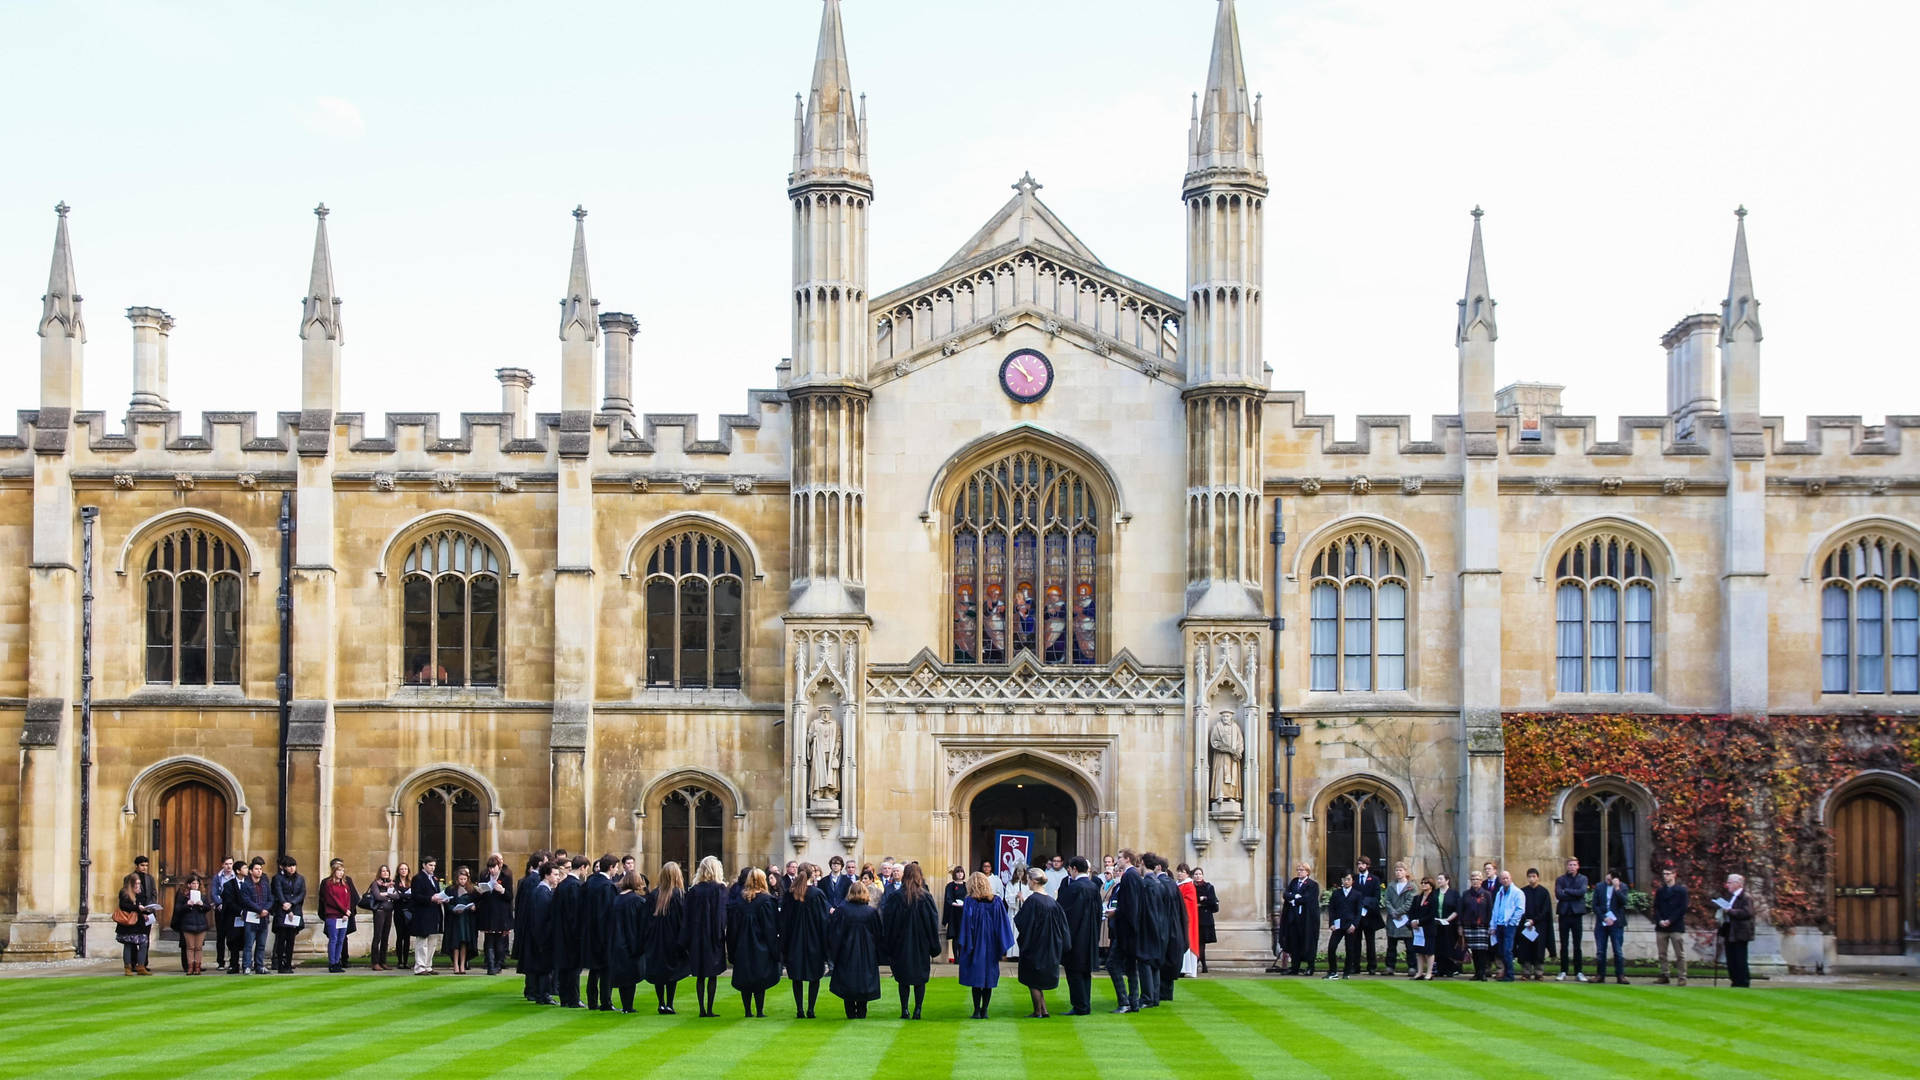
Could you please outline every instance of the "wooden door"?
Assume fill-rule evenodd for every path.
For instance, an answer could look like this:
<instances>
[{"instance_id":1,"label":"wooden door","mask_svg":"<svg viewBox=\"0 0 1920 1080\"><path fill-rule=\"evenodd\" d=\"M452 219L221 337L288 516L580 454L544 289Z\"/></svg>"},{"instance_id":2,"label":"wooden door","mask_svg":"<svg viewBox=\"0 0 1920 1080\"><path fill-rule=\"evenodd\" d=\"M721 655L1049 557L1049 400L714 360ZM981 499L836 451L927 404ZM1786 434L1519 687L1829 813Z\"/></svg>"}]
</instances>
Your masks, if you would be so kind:
<instances>
[{"instance_id":1,"label":"wooden door","mask_svg":"<svg viewBox=\"0 0 1920 1080\"><path fill-rule=\"evenodd\" d=\"M1869 792L1853 796L1842 803L1834 818L1835 863L1834 867L1837 950L1851 954L1892 955L1904 953L1904 822L1900 808L1885 796Z\"/></svg>"},{"instance_id":2,"label":"wooden door","mask_svg":"<svg viewBox=\"0 0 1920 1080\"><path fill-rule=\"evenodd\" d=\"M191 872L199 872L204 888L208 888L228 846L228 805L224 794L202 781L186 781L167 790L160 798L151 841L163 908L160 925L163 932L170 925L175 892Z\"/></svg>"}]
</instances>

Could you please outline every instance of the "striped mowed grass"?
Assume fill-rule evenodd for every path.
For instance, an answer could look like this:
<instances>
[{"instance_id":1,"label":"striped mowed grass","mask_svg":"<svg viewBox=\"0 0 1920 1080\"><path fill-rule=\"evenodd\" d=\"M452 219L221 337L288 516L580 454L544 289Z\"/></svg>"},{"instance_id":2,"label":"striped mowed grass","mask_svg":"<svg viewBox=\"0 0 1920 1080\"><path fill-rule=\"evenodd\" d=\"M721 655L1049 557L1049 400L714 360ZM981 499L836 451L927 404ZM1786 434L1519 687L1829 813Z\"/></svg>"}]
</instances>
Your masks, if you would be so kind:
<instances>
[{"instance_id":1,"label":"striped mowed grass","mask_svg":"<svg viewBox=\"0 0 1920 1080\"><path fill-rule=\"evenodd\" d=\"M0 979L0 1077L378 1077L449 1076L725 1077L852 1076L1004 1080L1011 1077L1301 1077L1482 1075L1491 1066L1502 1076L1767 1077L1912 1077L1920 1044L1920 994L1896 990L1670 988L1640 985L1417 983L1384 979L1335 983L1222 976L1181 982L1175 1003L1135 1016L1064 1017L1065 992L1050 994L1055 1019L1029 1021L1026 992L1009 978L995 995L992 1020L971 1021L968 993L950 977L933 981L923 1022L900 1022L891 984L863 1022L844 1019L838 1000L823 992L816 1020L794 1020L786 983L769 993L766 1019L745 1020L723 980L719 1019L657 1015L644 984L637 1016L529 1006L513 977L377 977L306 975L287 977L73 977ZM1111 1007L1104 983L1096 983L1096 1009ZM692 986L684 985L677 1004L692 1007Z\"/></svg>"}]
</instances>

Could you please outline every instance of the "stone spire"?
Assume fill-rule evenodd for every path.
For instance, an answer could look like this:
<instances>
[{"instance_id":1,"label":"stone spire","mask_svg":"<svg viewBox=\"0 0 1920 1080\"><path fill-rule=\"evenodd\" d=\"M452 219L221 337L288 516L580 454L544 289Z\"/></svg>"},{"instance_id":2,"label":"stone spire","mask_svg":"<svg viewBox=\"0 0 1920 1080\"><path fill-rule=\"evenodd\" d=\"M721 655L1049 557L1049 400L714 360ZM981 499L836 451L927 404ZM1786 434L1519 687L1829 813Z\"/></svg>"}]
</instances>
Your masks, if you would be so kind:
<instances>
[{"instance_id":1,"label":"stone spire","mask_svg":"<svg viewBox=\"0 0 1920 1080\"><path fill-rule=\"evenodd\" d=\"M1743 205L1735 211L1737 221L1733 258L1727 297L1723 303L1722 322L1722 343L1731 341L1735 333L1743 328L1750 329L1752 342L1762 341L1761 325L1758 316L1759 303L1755 297L1744 223L1747 212Z\"/></svg>"},{"instance_id":2,"label":"stone spire","mask_svg":"<svg viewBox=\"0 0 1920 1080\"><path fill-rule=\"evenodd\" d=\"M62 201L55 209L58 218L47 292L43 297L43 313L37 333L43 338L56 334L84 342L86 338L82 310L82 296L78 295L67 222L70 207Z\"/></svg>"},{"instance_id":3,"label":"stone spire","mask_svg":"<svg viewBox=\"0 0 1920 1080\"><path fill-rule=\"evenodd\" d=\"M588 212L578 205L573 212L576 224L566 296L561 301L563 312L559 333L562 340L566 340L570 329L577 326L584 334L584 341L591 342L598 340L597 300L593 299L589 275L584 226L584 220Z\"/></svg>"},{"instance_id":4,"label":"stone spire","mask_svg":"<svg viewBox=\"0 0 1920 1080\"><path fill-rule=\"evenodd\" d=\"M316 337L326 340L341 341L341 300L335 292L326 219L330 212L323 202L314 209L317 222L308 293L303 299L301 338L306 341Z\"/></svg>"},{"instance_id":5,"label":"stone spire","mask_svg":"<svg viewBox=\"0 0 1920 1080\"><path fill-rule=\"evenodd\" d=\"M1483 330L1487 341L1497 340L1497 327L1495 317L1495 302L1490 296L1484 252L1481 226L1482 210L1477 205L1472 212L1473 224L1468 271L1463 299L1459 301L1459 313L1456 344L1464 343L1472 332Z\"/></svg>"},{"instance_id":6,"label":"stone spire","mask_svg":"<svg viewBox=\"0 0 1920 1080\"><path fill-rule=\"evenodd\" d=\"M1190 153L1189 185L1195 175L1214 170L1226 170L1264 177L1264 167L1257 99L1249 95L1233 0L1220 0L1206 88L1202 95L1192 125Z\"/></svg>"},{"instance_id":7,"label":"stone spire","mask_svg":"<svg viewBox=\"0 0 1920 1080\"><path fill-rule=\"evenodd\" d=\"M1721 407L1735 457L1764 457L1763 423L1759 411L1762 333L1749 260L1745 224L1747 212L1743 206L1736 210L1737 225L1727 299L1723 302L1720 334L1721 352Z\"/></svg>"},{"instance_id":8,"label":"stone spire","mask_svg":"<svg viewBox=\"0 0 1920 1080\"><path fill-rule=\"evenodd\" d=\"M853 94L838 0L825 1L810 93L803 114L797 117L795 161L790 187L817 180L849 182L870 188L866 147L865 99L856 102Z\"/></svg>"}]
</instances>

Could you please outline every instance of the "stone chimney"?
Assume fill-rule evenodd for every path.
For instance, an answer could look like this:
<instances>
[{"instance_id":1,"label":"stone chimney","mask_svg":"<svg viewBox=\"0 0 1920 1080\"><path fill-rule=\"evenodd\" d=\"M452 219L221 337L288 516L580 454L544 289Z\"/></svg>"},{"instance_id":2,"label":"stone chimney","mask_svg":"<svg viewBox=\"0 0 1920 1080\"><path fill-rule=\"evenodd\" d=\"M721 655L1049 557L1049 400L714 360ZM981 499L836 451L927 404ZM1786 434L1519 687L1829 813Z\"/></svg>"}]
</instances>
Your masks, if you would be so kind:
<instances>
[{"instance_id":1,"label":"stone chimney","mask_svg":"<svg viewBox=\"0 0 1920 1080\"><path fill-rule=\"evenodd\" d=\"M497 369L496 374L502 389L502 402L501 411L511 417L504 437L508 441L530 437L532 418L529 409L529 396L534 377L528 369L508 367Z\"/></svg>"},{"instance_id":2,"label":"stone chimney","mask_svg":"<svg viewBox=\"0 0 1920 1080\"><path fill-rule=\"evenodd\" d=\"M1719 411L1720 360L1719 343L1721 320L1717 314L1701 313L1685 316L1661 338L1667 357L1667 402L1676 440L1692 441L1697 417L1705 415L1717 415Z\"/></svg>"},{"instance_id":3,"label":"stone chimney","mask_svg":"<svg viewBox=\"0 0 1920 1080\"><path fill-rule=\"evenodd\" d=\"M126 315L133 327L133 354L134 362L130 411L166 411L169 407L167 396L168 376L167 346L173 319L161 309L141 306L127 309Z\"/></svg>"},{"instance_id":4,"label":"stone chimney","mask_svg":"<svg viewBox=\"0 0 1920 1080\"><path fill-rule=\"evenodd\" d=\"M639 326L637 319L629 313L608 312L599 315L599 324L602 331L604 371L602 413L622 415L630 424L635 416L631 396L632 360L632 343Z\"/></svg>"},{"instance_id":5,"label":"stone chimney","mask_svg":"<svg viewBox=\"0 0 1920 1080\"><path fill-rule=\"evenodd\" d=\"M1495 392L1496 415L1519 417L1518 439L1523 443L1544 442L1542 417L1562 415L1561 396L1565 386L1539 383L1515 382Z\"/></svg>"}]
</instances>

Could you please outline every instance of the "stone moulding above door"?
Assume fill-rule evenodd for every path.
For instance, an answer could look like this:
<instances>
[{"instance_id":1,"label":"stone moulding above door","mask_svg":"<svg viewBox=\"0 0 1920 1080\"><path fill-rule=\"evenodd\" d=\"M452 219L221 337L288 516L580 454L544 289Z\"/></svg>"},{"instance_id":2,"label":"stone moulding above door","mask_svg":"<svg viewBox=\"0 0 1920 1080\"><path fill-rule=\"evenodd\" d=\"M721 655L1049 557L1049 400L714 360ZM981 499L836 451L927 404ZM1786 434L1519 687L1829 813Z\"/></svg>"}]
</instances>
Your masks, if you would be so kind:
<instances>
[{"instance_id":1,"label":"stone moulding above door","mask_svg":"<svg viewBox=\"0 0 1920 1080\"><path fill-rule=\"evenodd\" d=\"M1185 701L1185 672L1179 667L1155 667L1141 664L1124 648L1106 665L1044 666L1023 650L1009 666L945 665L926 648L905 664L870 665L866 673L868 706L885 709L938 707L1066 708L1087 707L1099 712L1118 707L1124 711L1182 709Z\"/></svg>"}]
</instances>

